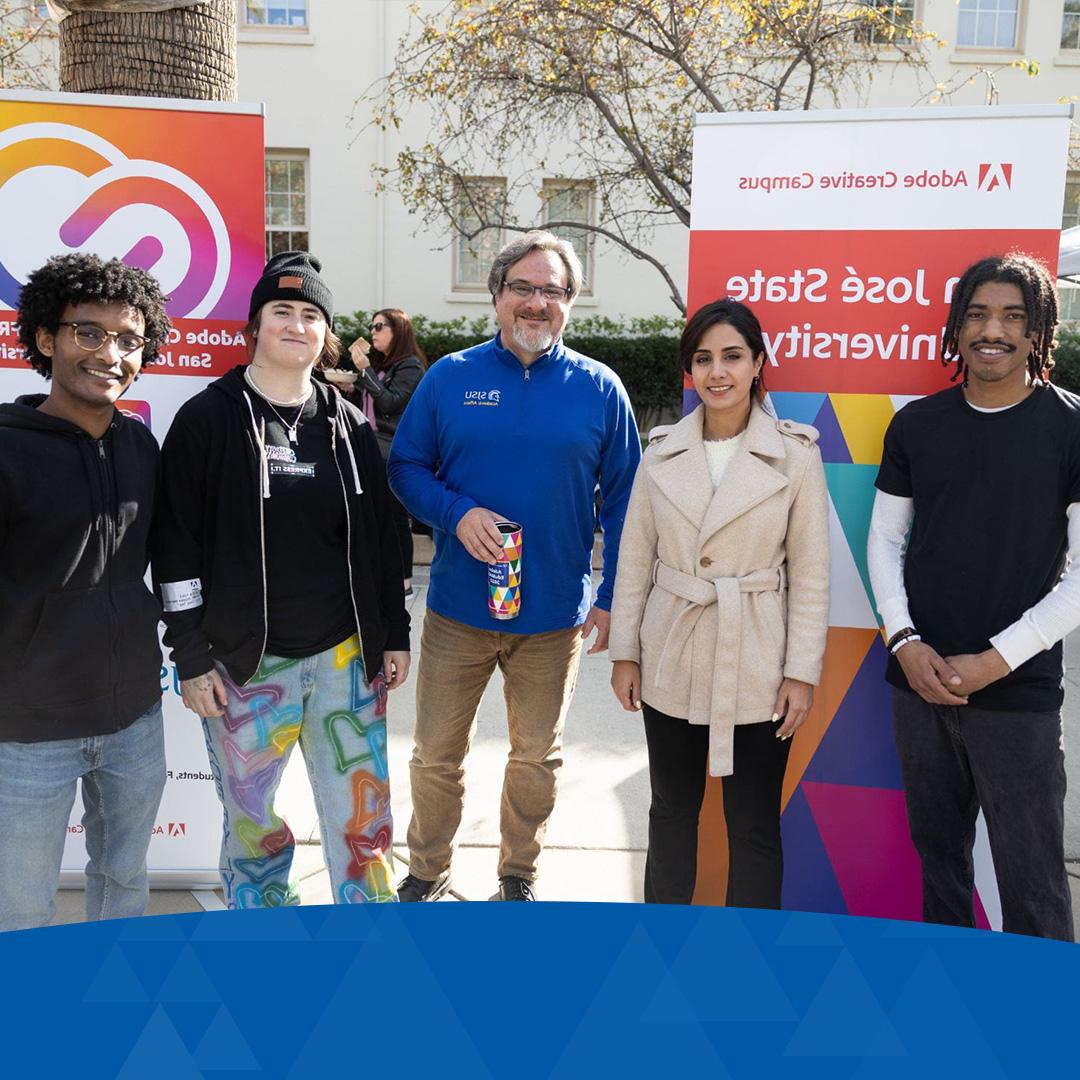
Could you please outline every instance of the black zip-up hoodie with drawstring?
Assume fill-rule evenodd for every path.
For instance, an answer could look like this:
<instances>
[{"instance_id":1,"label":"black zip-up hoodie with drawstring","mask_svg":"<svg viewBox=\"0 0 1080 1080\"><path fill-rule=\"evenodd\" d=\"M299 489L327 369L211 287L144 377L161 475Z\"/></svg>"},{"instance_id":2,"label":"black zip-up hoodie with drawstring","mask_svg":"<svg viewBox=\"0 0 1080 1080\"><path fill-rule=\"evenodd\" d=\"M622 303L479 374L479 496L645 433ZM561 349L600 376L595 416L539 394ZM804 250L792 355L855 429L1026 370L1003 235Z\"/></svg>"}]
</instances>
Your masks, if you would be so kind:
<instances>
[{"instance_id":1,"label":"black zip-up hoodie with drawstring","mask_svg":"<svg viewBox=\"0 0 1080 1080\"><path fill-rule=\"evenodd\" d=\"M271 497L264 431L252 407L251 394L239 365L184 404L177 414L162 447L163 482L152 544L153 578L165 605L166 639L181 680L207 673L218 660L237 684L245 685L257 671L264 652L267 633L263 499ZM331 388L314 380L313 385L327 409L346 511L350 544L348 559L353 602L368 679L382 668L382 652L409 650L409 617L405 607L401 562L389 507L385 468L373 433L362 414Z\"/></svg>"},{"instance_id":2,"label":"black zip-up hoodie with drawstring","mask_svg":"<svg viewBox=\"0 0 1080 1080\"><path fill-rule=\"evenodd\" d=\"M38 411L46 396L37 393L0 406L0 741L34 742L91 737L121 731L150 709L161 696L160 605L145 583L151 521L159 479L159 451L153 435L140 423L117 412L105 435L97 440L75 425Z\"/></svg>"}]
</instances>

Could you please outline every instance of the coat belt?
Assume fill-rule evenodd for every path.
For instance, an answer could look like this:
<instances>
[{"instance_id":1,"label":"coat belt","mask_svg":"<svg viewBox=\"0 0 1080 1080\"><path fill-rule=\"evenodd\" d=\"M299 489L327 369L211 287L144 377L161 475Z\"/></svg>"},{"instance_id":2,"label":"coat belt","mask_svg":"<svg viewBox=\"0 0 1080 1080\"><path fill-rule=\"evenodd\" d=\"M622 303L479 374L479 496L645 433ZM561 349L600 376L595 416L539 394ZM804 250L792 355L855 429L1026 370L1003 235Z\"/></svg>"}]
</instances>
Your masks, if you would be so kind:
<instances>
[{"instance_id":1,"label":"coat belt","mask_svg":"<svg viewBox=\"0 0 1080 1080\"><path fill-rule=\"evenodd\" d=\"M754 571L742 576L707 579L684 573L658 560L655 564L652 577L655 586L686 602L672 623L662 647L657 667L656 682L661 689L669 685L670 670L683 654L705 609L717 604L717 631L710 686L709 671L691 661L690 709L689 722L710 725L709 771L711 775L729 775L732 770L734 729L736 713L742 623L740 593L782 592L788 584L785 565Z\"/></svg>"}]
</instances>

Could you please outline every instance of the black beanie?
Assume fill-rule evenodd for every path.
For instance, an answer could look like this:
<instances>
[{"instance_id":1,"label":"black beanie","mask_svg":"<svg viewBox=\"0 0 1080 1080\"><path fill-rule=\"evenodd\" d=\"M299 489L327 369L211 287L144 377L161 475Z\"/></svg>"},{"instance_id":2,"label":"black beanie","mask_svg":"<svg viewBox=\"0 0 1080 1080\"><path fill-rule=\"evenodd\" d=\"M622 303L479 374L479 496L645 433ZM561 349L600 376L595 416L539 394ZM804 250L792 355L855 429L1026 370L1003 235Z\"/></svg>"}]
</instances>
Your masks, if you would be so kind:
<instances>
[{"instance_id":1,"label":"black beanie","mask_svg":"<svg viewBox=\"0 0 1080 1080\"><path fill-rule=\"evenodd\" d=\"M260 278L253 290L249 308L249 321L265 303L279 299L303 301L313 304L322 310L329 326L333 327L333 295L320 274L322 262L309 252L291 251L277 254L267 262Z\"/></svg>"}]
</instances>

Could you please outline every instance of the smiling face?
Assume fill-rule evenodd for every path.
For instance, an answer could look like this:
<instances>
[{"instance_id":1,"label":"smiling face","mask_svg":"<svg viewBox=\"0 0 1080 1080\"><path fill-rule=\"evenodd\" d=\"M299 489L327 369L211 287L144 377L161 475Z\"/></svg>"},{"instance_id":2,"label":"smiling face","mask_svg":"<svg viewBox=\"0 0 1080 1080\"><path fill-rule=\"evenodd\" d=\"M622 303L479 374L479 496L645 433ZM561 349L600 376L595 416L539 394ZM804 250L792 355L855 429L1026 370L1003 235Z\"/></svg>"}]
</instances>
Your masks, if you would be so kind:
<instances>
[{"instance_id":1,"label":"smiling face","mask_svg":"<svg viewBox=\"0 0 1080 1080\"><path fill-rule=\"evenodd\" d=\"M529 298L518 297L506 287L509 283L521 282L540 287L547 286L568 287L568 272L560 257L552 251L534 249L507 269L504 283L495 298L495 310L502 337L502 344L525 362L530 362L549 349L560 336L566 324L570 303L566 300L547 300L535 290Z\"/></svg>"},{"instance_id":2,"label":"smiling face","mask_svg":"<svg viewBox=\"0 0 1080 1080\"><path fill-rule=\"evenodd\" d=\"M764 354L755 357L744 336L729 323L715 323L703 333L690 358L690 374L694 388L705 407L707 425L720 424L718 431L734 434L730 429L748 416L755 378L764 362Z\"/></svg>"},{"instance_id":3,"label":"smiling face","mask_svg":"<svg viewBox=\"0 0 1080 1080\"><path fill-rule=\"evenodd\" d=\"M143 348L121 355L116 337L107 337L100 347L88 352L77 343L73 326L60 324L55 334L42 327L35 332L38 351L52 360L52 383L49 396L55 413L73 420L84 413L108 410L128 389L142 366ZM60 320L62 324L75 323L92 325L122 335L126 333L142 335L146 329L142 312L117 302L105 304L82 302L66 306Z\"/></svg>"},{"instance_id":4,"label":"smiling face","mask_svg":"<svg viewBox=\"0 0 1080 1080\"><path fill-rule=\"evenodd\" d=\"M325 315L319 307L302 301L274 300L260 308L253 363L293 371L307 367L311 368L322 353L325 345L327 326Z\"/></svg>"},{"instance_id":5,"label":"smiling face","mask_svg":"<svg viewBox=\"0 0 1080 1080\"><path fill-rule=\"evenodd\" d=\"M1015 383L1019 386L1027 382L1027 363L1034 344L1028 332L1028 317L1021 287L1011 282L986 282L976 288L966 309L958 338L959 352L971 377L986 383Z\"/></svg>"}]
</instances>

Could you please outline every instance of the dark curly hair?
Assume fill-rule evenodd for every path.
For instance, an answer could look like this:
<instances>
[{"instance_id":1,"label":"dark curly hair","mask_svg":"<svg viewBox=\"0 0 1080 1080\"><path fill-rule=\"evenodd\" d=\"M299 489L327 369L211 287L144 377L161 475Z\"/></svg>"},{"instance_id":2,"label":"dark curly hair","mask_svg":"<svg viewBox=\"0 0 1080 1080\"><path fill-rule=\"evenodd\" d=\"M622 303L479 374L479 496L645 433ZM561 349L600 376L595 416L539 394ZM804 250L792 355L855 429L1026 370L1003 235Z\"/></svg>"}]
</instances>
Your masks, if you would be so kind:
<instances>
[{"instance_id":1,"label":"dark curly hair","mask_svg":"<svg viewBox=\"0 0 1080 1080\"><path fill-rule=\"evenodd\" d=\"M104 260L93 254L77 253L52 257L31 274L20 292L17 322L19 338L26 352L26 361L47 380L52 376L52 358L38 351L36 338L39 327L56 335L66 307L80 303L123 304L142 313L145 322L143 360L144 367L157 358L159 348L167 339L171 324L164 308L168 298L164 297L156 280L144 270L129 266L117 259Z\"/></svg>"},{"instance_id":2,"label":"dark curly hair","mask_svg":"<svg viewBox=\"0 0 1080 1080\"><path fill-rule=\"evenodd\" d=\"M1022 293L1027 316L1027 336L1032 344L1027 366L1031 381L1047 381L1054 362L1052 355L1056 342L1055 333L1059 317L1057 297L1053 278L1042 261L1019 252L1010 252L1005 255L985 258L967 268L954 288L948 320L942 336L941 363L946 366L955 362L956 368L950 382L962 377L965 387L967 382L966 366L958 348L961 328L974 293L981 284L998 282L1017 285Z\"/></svg>"}]
</instances>

